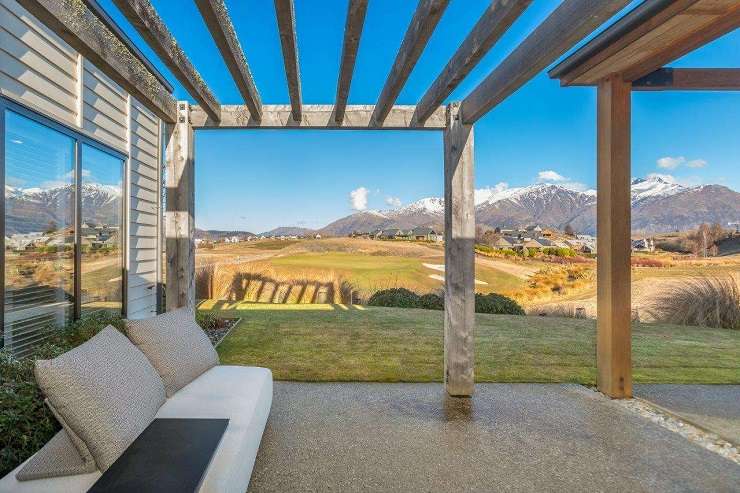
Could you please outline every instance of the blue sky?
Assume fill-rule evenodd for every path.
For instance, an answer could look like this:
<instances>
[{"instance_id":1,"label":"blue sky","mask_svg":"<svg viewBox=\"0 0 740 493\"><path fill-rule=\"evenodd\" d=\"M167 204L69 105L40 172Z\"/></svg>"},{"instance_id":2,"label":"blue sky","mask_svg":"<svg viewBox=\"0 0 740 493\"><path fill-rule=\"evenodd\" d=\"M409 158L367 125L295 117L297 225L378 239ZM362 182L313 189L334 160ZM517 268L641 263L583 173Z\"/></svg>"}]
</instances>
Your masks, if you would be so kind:
<instances>
[{"instance_id":1,"label":"blue sky","mask_svg":"<svg viewBox=\"0 0 740 493\"><path fill-rule=\"evenodd\" d=\"M257 131L198 132L196 138L196 221L199 227L263 231L279 225L319 227L360 207L383 209L442 193L442 134L433 132ZM541 171L555 171L568 186L591 188L595 183L595 90L590 88L561 88L543 72L476 124L476 187L483 188L497 185L520 186L536 182ZM740 93L672 92L633 94L633 177L663 172L686 184L719 183L740 191ZM304 104L334 102L347 0L296 0L296 21ZM377 99L417 3L411 0L371 0L349 97L350 104L374 104ZM272 0L226 0L264 104L280 104L289 102ZM221 103L240 104L241 98L192 0L154 0L154 5ZM452 0L398 99L399 104L416 104L490 2L486 0ZM532 29L549 15L558 1L536 0L448 99L462 100ZM672 64L677 67L740 67L740 31L735 31ZM175 86L176 98L191 99L109 0L100 2Z\"/></svg>"}]
</instances>

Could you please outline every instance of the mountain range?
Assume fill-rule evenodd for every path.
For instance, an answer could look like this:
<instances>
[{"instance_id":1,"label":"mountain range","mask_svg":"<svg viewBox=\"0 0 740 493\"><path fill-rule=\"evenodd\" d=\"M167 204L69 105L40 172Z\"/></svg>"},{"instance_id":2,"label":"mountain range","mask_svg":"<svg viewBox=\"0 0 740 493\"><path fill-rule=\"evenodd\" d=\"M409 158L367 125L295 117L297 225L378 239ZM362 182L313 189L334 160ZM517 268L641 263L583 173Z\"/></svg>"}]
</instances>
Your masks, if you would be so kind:
<instances>
[{"instance_id":1,"label":"mountain range","mask_svg":"<svg viewBox=\"0 0 740 493\"><path fill-rule=\"evenodd\" d=\"M647 178L634 179L631 184L632 198L632 232L648 234L692 229L703 223L718 223L723 225L740 220L740 193L721 185L684 186L659 175L652 175ZM596 194L595 190L579 191L555 184L536 184L524 187L483 189L476 191L476 219L478 224L492 227L516 227L534 224L562 229L569 224L578 232L594 235L596 231ZM404 207L382 211L370 210L360 211L339 219L318 230L296 227L281 227L262 233L266 236L305 235L318 232L326 236L345 236L355 231L371 231L375 229L426 226L442 229L444 221L444 199L430 196L414 202ZM74 190L70 185L46 189L5 187L6 209L6 235L39 231L45 231L52 222L58 225L71 224L73 210L71 206ZM116 224L120 208L120 190L114 186L95 184L83 184L82 200L86 221L108 224ZM254 236L250 232L236 231L196 230L196 237L220 238L233 235Z\"/></svg>"},{"instance_id":2,"label":"mountain range","mask_svg":"<svg viewBox=\"0 0 740 493\"><path fill-rule=\"evenodd\" d=\"M658 175L652 175L647 178L638 178L631 181L632 203L632 232L649 234L696 228L700 223L718 223L723 225L740 220L740 194L722 185L684 186ZM479 225L509 228L534 224L562 229L569 224L579 233L596 234L596 194L595 190L579 191L556 184L536 184L524 187L480 190L476 195L476 220ZM425 198L401 208L384 211L361 211L339 219L321 229L322 233L340 236L349 234L354 231L370 231L374 229L426 226L441 228L443 224L444 202L442 198Z\"/></svg>"},{"instance_id":3,"label":"mountain range","mask_svg":"<svg viewBox=\"0 0 740 493\"><path fill-rule=\"evenodd\" d=\"M74 188L71 184L49 188L27 188L5 187L5 210L6 218L5 231L6 237L17 233L44 232L53 224L57 227L73 225L74 203ZM84 183L82 187L82 200L83 222L114 225L119 223L121 215L121 192L118 187L93 183Z\"/></svg>"}]
</instances>

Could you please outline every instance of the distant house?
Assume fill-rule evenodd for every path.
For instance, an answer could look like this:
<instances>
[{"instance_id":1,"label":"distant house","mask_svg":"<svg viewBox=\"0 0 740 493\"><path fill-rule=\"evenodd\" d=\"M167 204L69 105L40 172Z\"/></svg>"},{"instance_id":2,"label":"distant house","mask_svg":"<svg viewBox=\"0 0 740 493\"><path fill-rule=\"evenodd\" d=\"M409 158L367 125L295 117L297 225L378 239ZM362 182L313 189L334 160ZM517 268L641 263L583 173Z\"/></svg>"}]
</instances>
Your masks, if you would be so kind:
<instances>
[{"instance_id":1,"label":"distant house","mask_svg":"<svg viewBox=\"0 0 740 493\"><path fill-rule=\"evenodd\" d=\"M655 248L654 240L651 238L644 238L640 239L632 240L632 250L640 252L654 252Z\"/></svg>"},{"instance_id":2,"label":"distant house","mask_svg":"<svg viewBox=\"0 0 740 493\"><path fill-rule=\"evenodd\" d=\"M539 249L543 248L543 244L539 241L535 239L531 238L525 240L522 244L523 247L529 249L539 250Z\"/></svg>"},{"instance_id":3,"label":"distant house","mask_svg":"<svg viewBox=\"0 0 740 493\"><path fill-rule=\"evenodd\" d=\"M542 247L555 247L555 243L549 239L540 237L536 241L542 245Z\"/></svg>"},{"instance_id":4,"label":"distant house","mask_svg":"<svg viewBox=\"0 0 740 493\"><path fill-rule=\"evenodd\" d=\"M509 238L505 237L500 237L493 243L492 247L499 250L514 249L516 245L516 242Z\"/></svg>"},{"instance_id":5,"label":"distant house","mask_svg":"<svg viewBox=\"0 0 740 493\"><path fill-rule=\"evenodd\" d=\"M526 234L531 237L535 239L541 238L543 230L542 229L539 225L534 225L536 226L529 226L525 228Z\"/></svg>"},{"instance_id":6,"label":"distant house","mask_svg":"<svg viewBox=\"0 0 740 493\"><path fill-rule=\"evenodd\" d=\"M431 228L427 227L418 227L410 230L410 235L411 239L419 241L439 241L441 234Z\"/></svg>"},{"instance_id":7,"label":"distant house","mask_svg":"<svg viewBox=\"0 0 740 493\"><path fill-rule=\"evenodd\" d=\"M400 230L397 228L388 228L390 229L385 229L380 231L378 237L381 239L395 239L398 237Z\"/></svg>"}]
</instances>

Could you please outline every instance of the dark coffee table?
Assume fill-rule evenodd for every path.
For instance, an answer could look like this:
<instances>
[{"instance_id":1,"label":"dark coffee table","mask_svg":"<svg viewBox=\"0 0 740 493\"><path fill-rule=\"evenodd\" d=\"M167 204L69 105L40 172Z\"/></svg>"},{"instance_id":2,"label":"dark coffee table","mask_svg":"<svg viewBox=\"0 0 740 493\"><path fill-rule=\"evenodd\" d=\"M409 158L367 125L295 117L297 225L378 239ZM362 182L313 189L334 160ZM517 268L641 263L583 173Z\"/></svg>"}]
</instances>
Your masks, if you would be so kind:
<instances>
[{"instance_id":1,"label":"dark coffee table","mask_svg":"<svg viewBox=\"0 0 740 493\"><path fill-rule=\"evenodd\" d=\"M125 492L146 493L150 492L165 493L188 493L197 491L213 456L228 425L229 419L155 419L100 478L90 489L90 493L106 492L111 493Z\"/></svg>"}]
</instances>

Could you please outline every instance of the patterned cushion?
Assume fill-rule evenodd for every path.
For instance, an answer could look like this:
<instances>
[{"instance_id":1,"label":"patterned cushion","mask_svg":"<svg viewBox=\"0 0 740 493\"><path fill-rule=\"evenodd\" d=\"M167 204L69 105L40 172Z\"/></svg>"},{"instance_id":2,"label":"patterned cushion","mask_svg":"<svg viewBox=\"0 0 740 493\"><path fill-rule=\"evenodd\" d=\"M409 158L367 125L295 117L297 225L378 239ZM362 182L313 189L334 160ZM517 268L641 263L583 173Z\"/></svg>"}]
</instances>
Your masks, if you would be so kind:
<instances>
[{"instance_id":1,"label":"patterned cushion","mask_svg":"<svg viewBox=\"0 0 740 493\"><path fill-rule=\"evenodd\" d=\"M53 406L48 399L45 399L45 403L49 408L66 433L71 442L78 452L83 461L90 461L94 463L94 459L89 449L82 439L69 427L64 419Z\"/></svg>"},{"instance_id":2,"label":"patterned cushion","mask_svg":"<svg viewBox=\"0 0 740 493\"><path fill-rule=\"evenodd\" d=\"M219 364L218 356L208 337L196 322L192 311L187 308L181 308L148 319L127 321L127 333L131 341L145 354L159 374L164 382L167 397L171 396L180 389L209 369Z\"/></svg>"},{"instance_id":3,"label":"patterned cushion","mask_svg":"<svg viewBox=\"0 0 740 493\"><path fill-rule=\"evenodd\" d=\"M17 481L24 481L81 474L94 472L97 468L91 456L87 461L81 457L68 434L64 430L60 430L50 441L26 462L16 474Z\"/></svg>"},{"instance_id":4,"label":"patterned cushion","mask_svg":"<svg viewBox=\"0 0 740 493\"><path fill-rule=\"evenodd\" d=\"M165 400L163 383L145 356L122 334L109 325L95 336L83 344L51 360L37 360L35 366L35 375L40 388L66 424L88 447L99 469L105 471L150 423Z\"/></svg>"}]
</instances>

